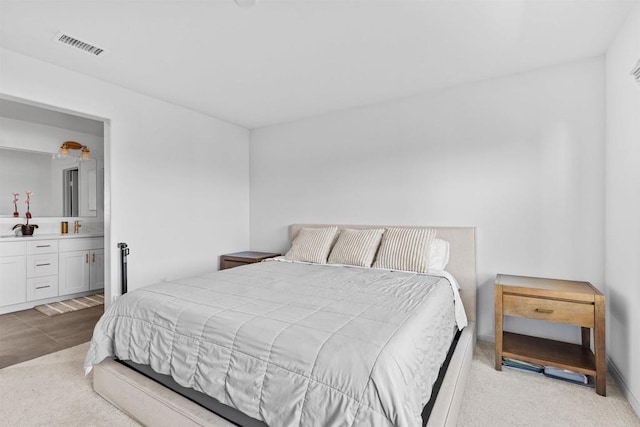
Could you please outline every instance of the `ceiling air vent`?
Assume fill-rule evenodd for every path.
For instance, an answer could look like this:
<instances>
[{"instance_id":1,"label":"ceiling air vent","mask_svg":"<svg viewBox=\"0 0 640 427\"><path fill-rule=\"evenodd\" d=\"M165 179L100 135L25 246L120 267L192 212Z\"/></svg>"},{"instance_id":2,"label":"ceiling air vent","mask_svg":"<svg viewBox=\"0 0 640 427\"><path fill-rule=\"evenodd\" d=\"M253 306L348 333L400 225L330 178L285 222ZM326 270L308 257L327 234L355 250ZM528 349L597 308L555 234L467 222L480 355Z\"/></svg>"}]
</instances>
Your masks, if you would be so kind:
<instances>
[{"instance_id":1,"label":"ceiling air vent","mask_svg":"<svg viewBox=\"0 0 640 427\"><path fill-rule=\"evenodd\" d=\"M103 49L91 44L62 33L60 33L56 36L56 40L59 42L92 54L98 56L107 52Z\"/></svg>"}]
</instances>

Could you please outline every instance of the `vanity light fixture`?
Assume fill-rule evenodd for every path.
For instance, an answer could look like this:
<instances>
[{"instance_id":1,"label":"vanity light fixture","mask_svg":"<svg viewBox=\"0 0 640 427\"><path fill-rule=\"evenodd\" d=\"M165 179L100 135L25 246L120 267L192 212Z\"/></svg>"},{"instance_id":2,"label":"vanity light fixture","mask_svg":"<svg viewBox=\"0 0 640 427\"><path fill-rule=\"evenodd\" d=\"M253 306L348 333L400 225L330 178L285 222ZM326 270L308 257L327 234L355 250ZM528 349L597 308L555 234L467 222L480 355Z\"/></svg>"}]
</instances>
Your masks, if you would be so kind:
<instances>
[{"instance_id":1,"label":"vanity light fixture","mask_svg":"<svg viewBox=\"0 0 640 427\"><path fill-rule=\"evenodd\" d=\"M61 145L60 150L57 157L64 157L69 155L69 150L81 150L81 157L85 160L90 158L90 152L87 146L74 141L66 141Z\"/></svg>"}]
</instances>

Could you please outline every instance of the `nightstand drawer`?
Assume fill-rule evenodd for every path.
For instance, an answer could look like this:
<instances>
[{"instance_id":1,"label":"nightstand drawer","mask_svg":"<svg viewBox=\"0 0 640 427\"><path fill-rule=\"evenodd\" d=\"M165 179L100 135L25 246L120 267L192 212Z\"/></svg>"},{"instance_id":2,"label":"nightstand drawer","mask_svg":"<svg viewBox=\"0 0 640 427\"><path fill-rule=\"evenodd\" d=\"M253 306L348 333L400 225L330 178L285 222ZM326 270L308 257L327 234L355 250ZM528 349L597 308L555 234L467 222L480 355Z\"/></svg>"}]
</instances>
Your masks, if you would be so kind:
<instances>
[{"instance_id":1,"label":"nightstand drawer","mask_svg":"<svg viewBox=\"0 0 640 427\"><path fill-rule=\"evenodd\" d=\"M262 252L250 251L243 252L239 252L220 256L220 269L222 270L246 265L260 262L266 259L275 257L281 255L277 253Z\"/></svg>"},{"instance_id":2,"label":"nightstand drawer","mask_svg":"<svg viewBox=\"0 0 640 427\"><path fill-rule=\"evenodd\" d=\"M550 299L526 297L524 296L503 294L503 314L505 315L536 319L568 324L585 327L593 328L594 324L594 308L593 304L554 300Z\"/></svg>"},{"instance_id":3,"label":"nightstand drawer","mask_svg":"<svg viewBox=\"0 0 640 427\"><path fill-rule=\"evenodd\" d=\"M252 263L234 261L228 260L223 260L221 269L227 269L247 265Z\"/></svg>"}]
</instances>

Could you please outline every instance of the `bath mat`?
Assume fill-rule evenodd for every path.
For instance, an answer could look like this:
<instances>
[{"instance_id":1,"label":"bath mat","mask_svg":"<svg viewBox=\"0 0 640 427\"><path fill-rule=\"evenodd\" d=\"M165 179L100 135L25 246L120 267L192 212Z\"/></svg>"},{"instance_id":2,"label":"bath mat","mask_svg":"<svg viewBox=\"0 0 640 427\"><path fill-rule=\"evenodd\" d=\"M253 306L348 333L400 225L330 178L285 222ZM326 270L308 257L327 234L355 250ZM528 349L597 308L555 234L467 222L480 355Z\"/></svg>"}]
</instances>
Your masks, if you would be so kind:
<instances>
[{"instance_id":1,"label":"bath mat","mask_svg":"<svg viewBox=\"0 0 640 427\"><path fill-rule=\"evenodd\" d=\"M91 296L82 297L36 306L35 309L44 314L51 317L70 312L84 309L104 304L104 294L89 295Z\"/></svg>"}]
</instances>

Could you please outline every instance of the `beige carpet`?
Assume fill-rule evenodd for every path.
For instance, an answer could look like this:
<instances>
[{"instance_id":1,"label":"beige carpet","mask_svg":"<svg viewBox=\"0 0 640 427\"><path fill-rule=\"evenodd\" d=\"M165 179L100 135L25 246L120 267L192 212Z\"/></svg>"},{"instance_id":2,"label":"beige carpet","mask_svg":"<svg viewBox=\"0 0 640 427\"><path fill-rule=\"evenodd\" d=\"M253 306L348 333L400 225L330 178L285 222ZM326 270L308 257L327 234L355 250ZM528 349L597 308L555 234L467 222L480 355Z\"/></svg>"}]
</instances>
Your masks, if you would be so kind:
<instances>
[{"instance_id":1,"label":"beige carpet","mask_svg":"<svg viewBox=\"0 0 640 427\"><path fill-rule=\"evenodd\" d=\"M9 426L139 426L136 422L94 393L92 386L92 375L84 377L82 368L89 343L80 345L12 366L0 370L0 425Z\"/></svg>"},{"instance_id":2,"label":"beige carpet","mask_svg":"<svg viewBox=\"0 0 640 427\"><path fill-rule=\"evenodd\" d=\"M104 294L97 294L84 297L80 297L62 301L47 304L39 305L33 308L38 311L50 317L70 312L84 309L104 304Z\"/></svg>"},{"instance_id":3,"label":"beige carpet","mask_svg":"<svg viewBox=\"0 0 640 427\"><path fill-rule=\"evenodd\" d=\"M548 426L568 427L573 426L633 427L640 426L640 420L610 375L607 380L607 397L598 396L592 388L549 378L543 375L507 368L500 372L494 370L494 351L493 344L478 341L457 426L467 427Z\"/></svg>"},{"instance_id":4,"label":"beige carpet","mask_svg":"<svg viewBox=\"0 0 640 427\"><path fill-rule=\"evenodd\" d=\"M608 381L608 396L604 398L595 394L594 389L511 369L498 372L493 369L493 349L491 344L479 343L476 349L468 385L461 411L458 426L498 427L503 426L582 426L618 426L631 427L640 426L640 421L613 381ZM82 366L89 343L87 343L0 370L0 426L137 426L138 424L93 392L91 375L83 377Z\"/></svg>"}]
</instances>

